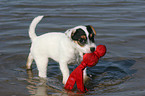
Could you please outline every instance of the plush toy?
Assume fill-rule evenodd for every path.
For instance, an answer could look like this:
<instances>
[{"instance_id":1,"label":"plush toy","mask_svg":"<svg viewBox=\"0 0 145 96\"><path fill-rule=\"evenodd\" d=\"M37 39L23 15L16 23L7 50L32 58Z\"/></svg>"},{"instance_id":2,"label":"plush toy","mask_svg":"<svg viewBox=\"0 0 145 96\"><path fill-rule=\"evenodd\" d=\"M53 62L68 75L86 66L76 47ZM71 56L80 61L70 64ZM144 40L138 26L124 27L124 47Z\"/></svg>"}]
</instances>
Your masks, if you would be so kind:
<instances>
[{"instance_id":1,"label":"plush toy","mask_svg":"<svg viewBox=\"0 0 145 96\"><path fill-rule=\"evenodd\" d=\"M90 67L95 66L98 62L99 58L105 55L106 51L106 47L103 45L98 45L96 49L93 53L87 53L83 56L83 60L79 66L71 73L64 87L64 88L68 90L72 90L74 86L75 82L76 82L78 90L84 93L84 92L89 91L85 88L83 80L83 71L87 66Z\"/></svg>"}]
</instances>

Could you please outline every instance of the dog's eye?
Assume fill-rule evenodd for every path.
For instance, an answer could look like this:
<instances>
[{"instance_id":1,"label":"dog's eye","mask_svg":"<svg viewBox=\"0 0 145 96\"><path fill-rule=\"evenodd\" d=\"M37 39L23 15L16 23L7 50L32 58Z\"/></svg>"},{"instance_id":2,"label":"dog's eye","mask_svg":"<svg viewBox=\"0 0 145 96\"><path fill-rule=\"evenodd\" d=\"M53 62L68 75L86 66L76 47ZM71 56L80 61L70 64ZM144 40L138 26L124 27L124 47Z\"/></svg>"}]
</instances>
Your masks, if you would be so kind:
<instances>
[{"instance_id":1,"label":"dog's eye","mask_svg":"<svg viewBox=\"0 0 145 96\"><path fill-rule=\"evenodd\" d=\"M80 40L79 38L79 42L81 45L85 45L87 40L82 38Z\"/></svg>"},{"instance_id":2,"label":"dog's eye","mask_svg":"<svg viewBox=\"0 0 145 96\"><path fill-rule=\"evenodd\" d=\"M90 40L94 43L95 42L94 38L94 34L90 34L89 37Z\"/></svg>"}]
</instances>

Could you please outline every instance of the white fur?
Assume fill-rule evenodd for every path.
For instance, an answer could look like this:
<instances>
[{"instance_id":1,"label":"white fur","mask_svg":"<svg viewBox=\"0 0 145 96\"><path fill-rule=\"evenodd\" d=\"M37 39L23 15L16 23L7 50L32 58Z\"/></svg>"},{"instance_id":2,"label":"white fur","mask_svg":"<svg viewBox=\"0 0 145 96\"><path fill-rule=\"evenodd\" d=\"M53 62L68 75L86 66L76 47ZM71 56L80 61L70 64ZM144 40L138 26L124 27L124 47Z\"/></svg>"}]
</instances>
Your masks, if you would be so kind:
<instances>
[{"instance_id":1,"label":"white fur","mask_svg":"<svg viewBox=\"0 0 145 96\"><path fill-rule=\"evenodd\" d=\"M78 28L82 28L83 30L87 31L84 26L78 26L74 28L68 30L64 33L59 32L47 33L40 36L36 36L35 32L35 28L36 26L43 17L44 16L39 16L35 18L34 19L31 24L29 30L29 35L32 41L32 45L31 46L30 51L27 62L27 68L30 70L33 59L35 60L39 72L39 76L42 77L46 78L47 76L47 67L49 59L50 58L51 58L56 61L59 62L61 73L62 71L63 79L63 84L65 84L69 76L69 72L68 65L70 63L77 63L82 60L83 53L90 53L90 47L96 47L94 43L91 43L88 41L87 40L88 44L83 47L80 46L72 40L71 39L70 37L72 32Z\"/></svg>"}]
</instances>

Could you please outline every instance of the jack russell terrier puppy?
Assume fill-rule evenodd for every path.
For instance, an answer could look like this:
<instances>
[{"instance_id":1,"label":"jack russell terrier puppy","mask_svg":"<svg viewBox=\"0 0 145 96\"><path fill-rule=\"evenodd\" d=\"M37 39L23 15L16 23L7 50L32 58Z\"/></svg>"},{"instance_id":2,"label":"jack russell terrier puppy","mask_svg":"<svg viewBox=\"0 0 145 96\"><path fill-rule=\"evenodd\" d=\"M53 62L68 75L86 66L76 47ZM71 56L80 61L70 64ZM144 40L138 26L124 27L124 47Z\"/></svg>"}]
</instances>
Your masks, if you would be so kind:
<instances>
[{"instance_id":1,"label":"jack russell terrier puppy","mask_svg":"<svg viewBox=\"0 0 145 96\"><path fill-rule=\"evenodd\" d=\"M60 69L62 73L63 77L63 84L66 84L67 80L69 76L69 71L68 64L73 63L80 63L82 60L84 52L85 53L90 53L94 51L95 51L96 47L94 39L94 37L96 34L96 33L93 27L89 25L87 26L79 26L69 29L64 33L58 32L47 33L40 36L38 36L35 34L35 30L36 26L40 21L43 17L44 16L38 16L37 18L36 16L30 25L29 30L29 37L30 37L32 42L29 55L28 58L27 63L26 65L27 69L31 69L31 66L33 59L35 60L38 70L39 77L46 78L47 76L47 67L49 59L50 58L51 58L56 61L59 62ZM86 70L85 70L84 74L85 76L83 77L87 77L86 72Z\"/></svg>"}]
</instances>

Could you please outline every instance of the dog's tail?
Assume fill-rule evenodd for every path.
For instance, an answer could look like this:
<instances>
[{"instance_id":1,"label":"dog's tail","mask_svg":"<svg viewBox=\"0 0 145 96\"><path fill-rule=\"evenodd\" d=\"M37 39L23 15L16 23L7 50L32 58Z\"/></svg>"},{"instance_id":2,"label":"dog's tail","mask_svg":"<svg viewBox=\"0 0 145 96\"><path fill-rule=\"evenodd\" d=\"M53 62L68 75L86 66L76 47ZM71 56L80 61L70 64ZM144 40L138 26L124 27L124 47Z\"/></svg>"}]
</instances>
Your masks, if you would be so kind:
<instances>
[{"instance_id":1,"label":"dog's tail","mask_svg":"<svg viewBox=\"0 0 145 96\"><path fill-rule=\"evenodd\" d=\"M36 26L44 16L37 16L39 17L35 17L31 23L29 29L29 36L31 39L32 40L38 36L36 35L35 30Z\"/></svg>"}]
</instances>

